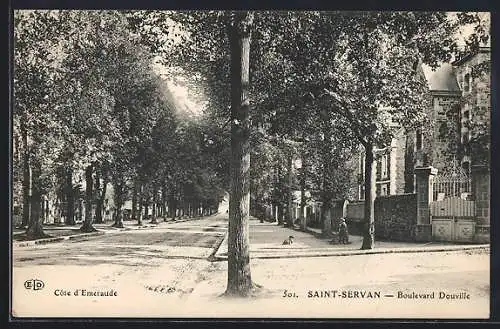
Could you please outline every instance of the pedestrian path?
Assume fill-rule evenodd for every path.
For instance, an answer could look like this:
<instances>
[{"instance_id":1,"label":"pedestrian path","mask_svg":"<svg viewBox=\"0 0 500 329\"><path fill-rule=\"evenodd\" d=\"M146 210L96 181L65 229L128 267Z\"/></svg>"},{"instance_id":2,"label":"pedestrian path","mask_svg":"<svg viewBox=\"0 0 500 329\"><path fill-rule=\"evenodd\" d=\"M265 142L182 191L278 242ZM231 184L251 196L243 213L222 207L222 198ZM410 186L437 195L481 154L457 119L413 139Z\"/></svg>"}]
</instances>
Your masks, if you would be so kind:
<instances>
[{"instance_id":1,"label":"pedestrian path","mask_svg":"<svg viewBox=\"0 0 500 329\"><path fill-rule=\"evenodd\" d=\"M362 236L349 235L349 244L331 244L330 239L321 237L321 230L315 229L310 229L306 232L302 231L297 228L286 228L275 223L261 223L257 221L250 221L250 254L251 258L286 258L305 257L340 256L382 253L407 252L442 251L464 250L468 249L489 248L489 244L481 245L441 243L437 242L427 243L394 242L388 241L376 241L374 248L370 250L360 250L362 243ZM213 260L223 260L227 259L228 246L227 234L219 249L215 254ZM294 242L290 245L283 245L283 241L289 237L290 235L294 237Z\"/></svg>"},{"instance_id":2,"label":"pedestrian path","mask_svg":"<svg viewBox=\"0 0 500 329\"><path fill-rule=\"evenodd\" d=\"M81 222L71 225L45 224L44 227L44 232L48 237L34 240L24 240L25 230L26 229L14 228L12 233L13 241L13 247L27 247L42 244L59 242L67 240L76 240L109 233L137 230L149 229L157 227L167 227L173 224L186 222L186 225L197 225L195 223L202 219L213 217L218 214L215 214L211 216L191 218L184 218L173 220L169 218L166 222L158 218L158 223L152 224L149 220L143 221L142 225L138 225L136 221L123 221L124 227L122 228L118 228L111 226L113 222L99 223L94 223L93 226L98 231L87 233L80 231L82 224Z\"/></svg>"}]
</instances>

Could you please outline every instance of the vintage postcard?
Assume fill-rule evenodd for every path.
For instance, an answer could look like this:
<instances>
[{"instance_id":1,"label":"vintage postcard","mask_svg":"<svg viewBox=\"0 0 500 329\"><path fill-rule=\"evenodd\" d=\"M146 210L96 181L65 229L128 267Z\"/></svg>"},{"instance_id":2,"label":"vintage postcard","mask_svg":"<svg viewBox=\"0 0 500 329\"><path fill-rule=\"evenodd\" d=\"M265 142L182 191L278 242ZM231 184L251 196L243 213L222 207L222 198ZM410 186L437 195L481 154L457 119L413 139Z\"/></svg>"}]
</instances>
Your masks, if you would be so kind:
<instances>
[{"instance_id":1,"label":"vintage postcard","mask_svg":"<svg viewBox=\"0 0 500 329\"><path fill-rule=\"evenodd\" d=\"M491 89L490 16L489 12L302 11L46 10L14 10L12 15L11 138L11 318L139 318L466 319L490 318L490 141Z\"/></svg>"}]
</instances>

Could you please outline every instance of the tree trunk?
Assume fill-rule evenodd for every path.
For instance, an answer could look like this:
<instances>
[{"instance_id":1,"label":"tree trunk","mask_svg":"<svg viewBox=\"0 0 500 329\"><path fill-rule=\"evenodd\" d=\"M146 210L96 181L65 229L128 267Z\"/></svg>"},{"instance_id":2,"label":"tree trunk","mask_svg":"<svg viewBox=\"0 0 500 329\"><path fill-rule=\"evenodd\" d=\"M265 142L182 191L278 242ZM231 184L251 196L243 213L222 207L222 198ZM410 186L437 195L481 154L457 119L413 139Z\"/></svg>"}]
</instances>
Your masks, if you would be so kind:
<instances>
[{"instance_id":1,"label":"tree trunk","mask_svg":"<svg viewBox=\"0 0 500 329\"><path fill-rule=\"evenodd\" d=\"M157 204L157 192L156 188L154 188L153 193L152 214L152 217L150 223L153 224L157 224L157 213L158 209Z\"/></svg>"},{"instance_id":2,"label":"tree trunk","mask_svg":"<svg viewBox=\"0 0 500 329\"><path fill-rule=\"evenodd\" d=\"M292 228L294 226L293 219L293 188L292 184L293 180L293 158L290 154L289 156L288 163L287 184L287 206L286 227Z\"/></svg>"},{"instance_id":3,"label":"tree trunk","mask_svg":"<svg viewBox=\"0 0 500 329\"><path fill-rule=\"evenodd\" d=\"M275 195L276 199L277 217L277 225L279 226L283 224L283 211L282 200L280 194L280 187L279 189L281 179L280 178L280 169L279 164L276 169L276 176Z\"/></svg>"},{"instance_id":4,"label":"tree trunk","mask_svg":"<svg viewBox=\"0 0 500 329\"><path fill-rule=\"evenodd\" d=\"M376 167L374 163L373 144L369 143L365 148L365 202L364 207L365 229L362 246L361 249L373 249L374 245L375 237L374 214L374 202L376 195Z\"/></svg>"},{"instance_id":5,"label":"tree trunk","mask_svg":"<svg viewBox=\"0 0 500 329\"><path fill-rule=\"evenodd\" d=\"M40 221L42 224L46 224L45 209L46 211L46 201L45 196L42 196L41 199L41 204Z\"/></svg>"},{"instance_id":6,"label":"tree trunk","mask_svg":"<svg viewBox=\"0 0 500 329\"><path fill-rule=\"evenodd\" d=\"M66 218L65 223L68 225L75 225L75 198L72 179L73 177L73 170L72 168L68 168L66 175Z\"/></svg>"},{"instance_id":7,"label":"tree trunk","mask_svg":"<svg viewBox=\"0 0 500 329\"><path fill-rule=\"evenodd\" d=\"M83 208L82 201L80 198L78 201L78 214L77 218L80 223L82 220Z\"/></svg>"},{"instance_id":8,"label":"tree trunk","mask_svg":"<svg viewBox=\"0 0 500 329\"><path fill-rule=\"evenodd\" d=\"M147 199L144 204L144 213L143 217L145 221L146 220L148 219L149 207L149 203Z\"/></svg>"},{"instance_id":9,"label":"tree trunk","mask_svg":"<svg viewBox=\"0 0 500 329\"><path fill-rule=\"evenodd\" d=\"M143 187L142 183L138 183L140 184L138 190L138 202L137 221L137 225L140 226L142 225L143 213L144 212L142 212L145 200L144 194Z\"/></svg>"},{"instance_id":10,"label":"tree trunk","mask_svg":"<svg viewBox=\"0 0 500 329\"><path fill-rule=\"evenodd\" d=\"M43 225L41 221L42 220L41 211L41 203L42 199L41 186L41 182L40 178L41 174L41 164L37 161L33 161L32 173L31 177L32 181L31 198L31 202L29 222L26 232L27 239L35 239L42 238L47 236L43 231Z\"/></svg>"},{"instance_id":11,"label":"tree trunk","mask_svg":"<svg viewBox=\"0 0 500 329\"><path fill-rule=\"evenodd\" d=\"M123 220L123 214L122 210L123 204L123 200L122 196L123 192L123 187L124 183L122 182L122 178L118 177L113 178L114 196L114 207L115 205L114 217L115 221L112 225L113 227L122 228L124 227Z\"/></svg>"},{"instance_id":12,"label":"tree trunk","mask_svg":"<svg viewBox=\"0 0 500 329\"><path fill-rule=\"evenodd\" d=\"M93 181L92 177L93 169L92 165L89 165L85 170L85 180L86 184L85 199L85 219L83 224L80 230L83 232L92 232L96 231L92 224L92 217Z\"/></svg>"},{"instance_id":13,"label":"tree trunk","mask_svg":"<svg viewBox=\"0 0 500 329\"><path fill-rule=\"evenodd\" d=\"M164 221L168 220L167 219L167 188L165 182L162 186L162 190L161 207L161 215Z\"/></svg>"},{"instance_id":14,"label":"tree trunk","mask_svg":"<svg viewBox=\"0 0 500 329\"><path fill-rule=\"evenodd\" d=\"M302 230L306 230L306 217L304 214L304 212L306 204L306 185L305 187L306 179L305 158L306 157L302 156L302 164L300 180L301 197L300 204L300 216L299 214L300 222L300 226Z\"/></svg>"},{"instance_id":15,"label":"tree trunk","mask_svg":"<svg viewBox=\"0 0 500 329\"><path fill-rule=\"evenodd\" d=\"M278 222L277 220L278 226L285 224L283 223L284 213L284 208L282 202L280 202L277 206L277 210Z\"/></svg>"},{"instance_id":16,"label":"tree trunk","mask_svg":"<svg viewBox=\"0 0 500 329\"><path fill-rule=\"evenodd\" d=\"M138 179L137 176L134 182L134 185L132 199L131 219L132 220L136 220L137 214L137 208L138 190Z\"/></svg>"},{"instance_id":17,"label":"tree trunk","mask_svg":"<svg viewBox=\"0 0 500 329\"><path fill-rule=\"evenodd\" d=\"M320 218L322 233L325 237L331 235L331 202L333 197L332 192L332 186L331 179L332 171L331 164L332 160L330 153L332 147L331 142L332 132L328 112L322 107L320 114L322 121L322 129L324 136L324 141L322 149L322 159L323 165L322 180L322 205L320 213Z\"/></svg>"},{"instance_id":18,"label":"tree trunk","mask_svg":"<svg viewBox=\"0 0 500 329\"><path fill-rule=\"evenodd\" d=\"M32 181L31 182L30 156L28 142L28 138L27 129L23 119L21 122L21 128L23 148L23 184L22 188L23 192L23 210L21 227L26 228L30 221L30 212L31 200L30 202L31 194L30 196L31 191Z\"/></svg>"},{"instance_id":19,"label":"tree trunk","mask_svg":"<svg viewBox=\"0 0 500 329\"><path fill-rule=\"evenodd\" d=\"M172 191L169 198L169 204L168 208L169 212L169 217L173 219L171 220L175 220L176 217L177 207L175 195L176 194Z\"/></svg>"},{"instance_id":20,"label":"tree trunk","mask_svg":"<svg viewBox=\"0 0 500 329\"><path fill-rule=\"evenodd\" d=\"M332 220L331 211L331 199L329 198L323 202L321 214L322 220L321 218L322 226L322 235L326 237L330 237L332 233L331 220Z\"/></svg>"},{"instance_id":21,"label":"tree trunk","mask_svg":"<svg viewBox=\"0 0 500 329\"><path fill-rule=\"evenodd\" d=\"M405 167L404 176L405 178L404 193L415 193L414 180L414 168L415 164L414 161L416 156L420 156L420 150L416 151L419 153L415 154L413 145L407 133L405 140Z\"/></svg>"},{"instance_id":22,"label":"tree trunk","mask_svg":"<svg viewBox=\"0 0 500 329\"><path fill-rule=\"evenodd\" d=\"M248 97L249 77L250 29L253 18L253 13L247 12L237 12L231 25L229 25L228 33L230 44L231 68L231 150L230 175L231 179L229 207L228 252L228 277L226 295L233 296L249 296L254 286L251 279L249 237L250 181L249 177L250 157L250 138L249 101Z\"/></svg>"},{"instance_id":23,"label":"tree trunk","mask_svg":"<svg viewBox=\"0 0 500 329\"><path fill-rule=\"evenodd\" d=\"M101 192L101 193L97 201L96 210L95 223L103 223L103 210L105 197L107 189L108 180L106 176L105 175L103 182L103 186Z\"/></svg>"}]
</instances>

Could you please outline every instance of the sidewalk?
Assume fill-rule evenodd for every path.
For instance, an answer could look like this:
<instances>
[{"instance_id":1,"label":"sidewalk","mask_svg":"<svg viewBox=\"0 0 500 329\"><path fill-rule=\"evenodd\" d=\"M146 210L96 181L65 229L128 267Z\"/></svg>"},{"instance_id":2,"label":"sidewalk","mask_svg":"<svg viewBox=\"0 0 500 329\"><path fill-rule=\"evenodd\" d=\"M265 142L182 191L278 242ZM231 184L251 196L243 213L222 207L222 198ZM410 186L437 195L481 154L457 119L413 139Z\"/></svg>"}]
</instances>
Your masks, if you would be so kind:
<instances>
[{"instance_id":1,"label":"sidewalk","mask_svg":"<svg viewBox=\"0 0 500 329\"><path fill-rule=\"evenodd\" d=\"M275 223L261 223L257 221L250 221L250 252L252 258L286 258L307 257L340 256L370 254L416 252L439 251L447 251L489 248L489 244L478 245L442 243L438 242L422 243L379 241L375 241L375 248L370 250L360 250L362 243L362 236L349 235L349 239L350 243L345 245L341 244L329 244L330 239L320 237L321 230L308 228L308 232L301 231L297 228L287 228L279 226ZM228 247L226 233L224 240L212 259L214 260L226 260ZM282 245L283 241L290 235L294 236L294 241L292 245Z\"/></svg>"}]
</instances>

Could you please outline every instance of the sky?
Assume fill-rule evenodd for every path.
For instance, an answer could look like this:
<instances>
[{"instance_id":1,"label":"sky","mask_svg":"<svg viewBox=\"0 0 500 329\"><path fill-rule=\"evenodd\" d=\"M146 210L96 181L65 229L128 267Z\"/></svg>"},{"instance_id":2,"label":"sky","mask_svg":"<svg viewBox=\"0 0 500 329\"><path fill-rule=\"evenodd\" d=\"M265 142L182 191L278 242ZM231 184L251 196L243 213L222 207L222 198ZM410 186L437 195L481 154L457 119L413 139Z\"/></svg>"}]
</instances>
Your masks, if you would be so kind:
<instances>
[{"instance_id":1,"label":"sky","mask_svg":"<svg viewBox=\"0 0 500 329\"><path fill-rule=\"evenodd\" d=\"M473 25L463 26L458 32L456 36L459 46L463 46L465 45L465 41L473 32L473 28ZM484 22L489 25L490 23L490 13L486 12L483 12L479 13L483 21ZM428 77L433 74L433 70L428 66L424 64L423 66L423 70L426 77ZM450 16L454 15L454 13L449 13ZM488 45L489 47L489 42Z\"/></svg>"}]
</instances>

